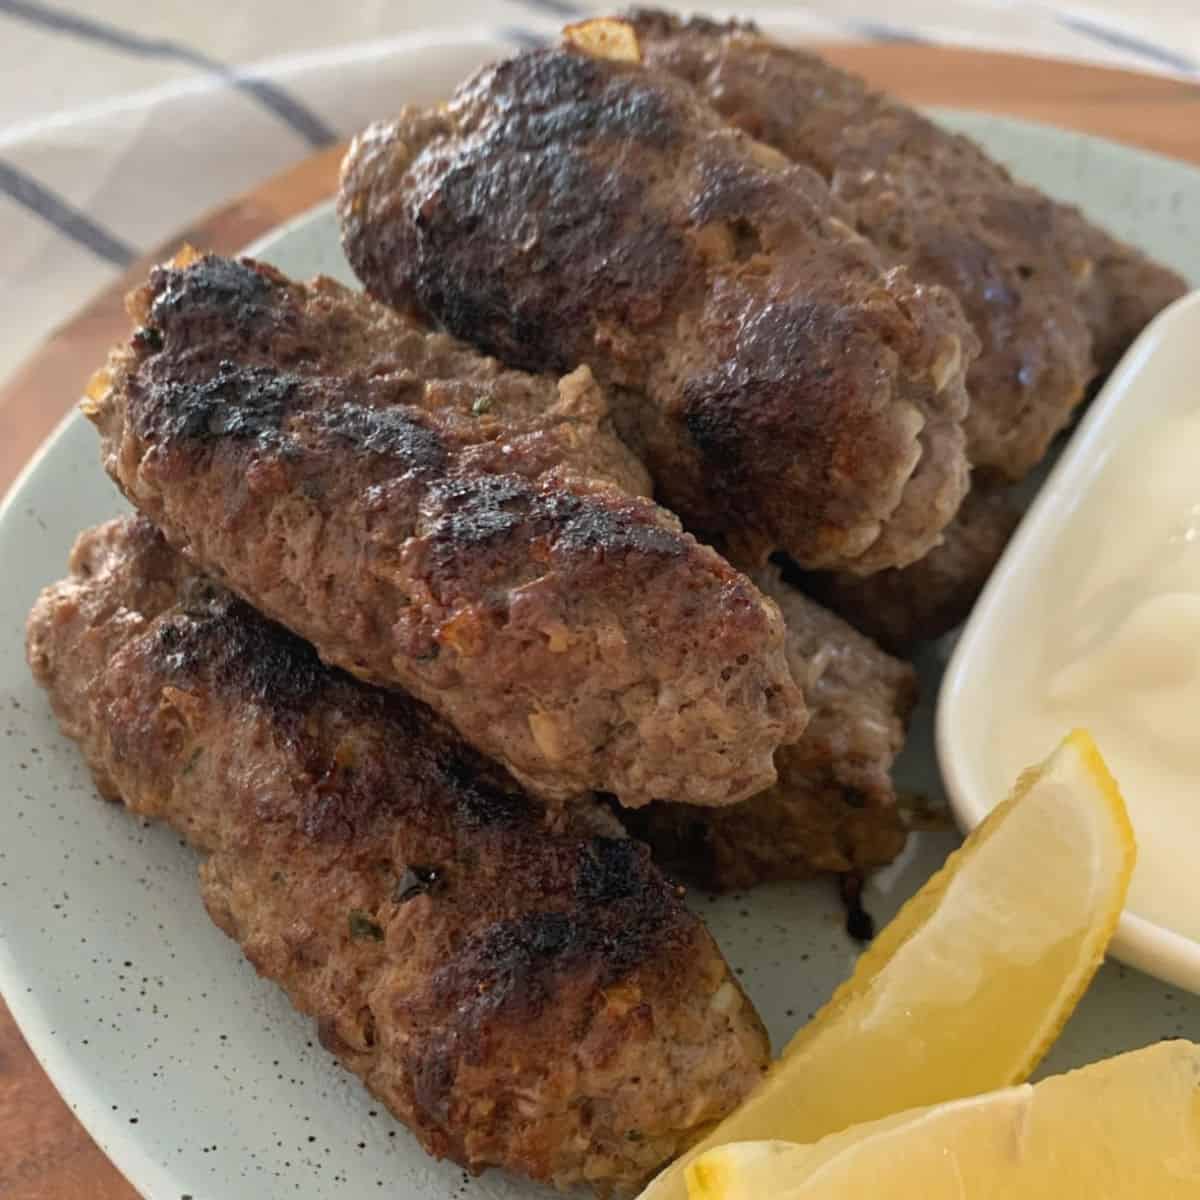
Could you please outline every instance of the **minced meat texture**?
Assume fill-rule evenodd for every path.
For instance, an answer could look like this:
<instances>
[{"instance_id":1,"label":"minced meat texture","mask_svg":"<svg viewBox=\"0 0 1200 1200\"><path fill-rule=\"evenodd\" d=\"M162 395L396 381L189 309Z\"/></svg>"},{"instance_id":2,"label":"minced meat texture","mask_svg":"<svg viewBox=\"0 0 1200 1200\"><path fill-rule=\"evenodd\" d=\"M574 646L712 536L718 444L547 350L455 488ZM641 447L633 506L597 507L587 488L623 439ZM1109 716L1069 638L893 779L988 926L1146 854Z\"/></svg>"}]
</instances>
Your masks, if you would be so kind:
<instances>
[{"instance_id":1,"label":"minced meat texture","mask_svg":"<svg viewBox=\"0 0 1200 1200\"><path fill-rule=\"evenodd\" d=\"M169 824L205 855L199 877L211 917L318 1027L322 1043L436 1154L477 1170L494 1164L563 1188L580 1183L628 1191L737 1103L762 1075L769 1054L764 1029L711 938L646 854L595 800L583 799L553 817L416 700L368 687L321 663L310 647L195 572L143 518L124 518L82 534L72 554L70 577L44 591L30 616L27 649L34 675L48 691L63 730L79 742L103 793L139 815Z\"/></svg>"},{"instance_id":2,"label":"minced meat texture","mask_svg":"<svg viewBox=\"0 0 1200 1200\"><path fill-rule=\"evenodd\" d=\"M1089 223L1080 212L1018 182L970 140L947 130L812 53L766 39L751 23L690 20L648 9L629 14L645 61L690 83L731 123L793 160L814 169L829 185L856 229L872 241L887 264L906 266L918 282L944 285L958 296L983 345L967 376L971 402L966 424L972 464L1018 480L1041 460L1054 434L1064 427L1096 371L1106 372L1152 316L1187 289L1179 276Z\"/></svg>"},{"instance_id":3,"label":"minced meat texture","mask_svg":"<svg viewBox=\"0 0 1200 1200\"><path fill-rule=\"evenodd\" d=\"M137 330L92 382L84 410L100 429L105 467L125 492L187 557L259 609L313 643L323 659L375 684L403 687L438 710L475 746L507 766L527 788L553 805L594 787L635 806L662 797L703 804L733 803L773 782L772 753L803 730L804 704L787 668L780 615L741 573L681 530L675 517L643 496L646 475L611 430L603 394L585 369L559 380L510 371L455 340L325 278L299 285L260 263L190 255L156 270L128 302Z\"/></svg>"},{"instance_id":4,"label":"minced meat texture","mask_svg":"<svg viewBox=\"0 0 1200 1200\"><path fill-rule=\"evenodd\" d=\"M788 628L788 652L794 675L803 688L812 719L801 740L777 752L778 783L739 805L717 811L677 805L656 805L622 815L632 833L648 842L664 867L715 892L737 890L774 880L803 878L820 873L864 873L893 860L905 844L906 832L899 813L891 773L892 763L903 746L908 719L916 700L916 676L910 665L891 657L841 619L784 582L773 566L753 575L762 590L779 604Z\"/></svg>"},{"instance_id":5,"label":"minced meat texture","mask_svg":"<svg viewBox=\"0 0 1200 1200\"><path fill-rule=\"evenodd\" d=\"M784 576L893 654L907 655L918 642L940 638L965 620L1004 550L1021 514L1008 488L975 484L947 529L941 544L908 568L886 570L864 578L847 573L802 573L787 565Z\"/></svg>"},{"instance_id":6,"label":"minced meat texture","mask_svg":"<svg viewBox=\"0 0 1200 1200\"><path fill-rule=\"evenodd\" d=\"M722 538L740 562L757 563L781 547L807 566L869 572L914 561L935 544L967 489L965 374L978 346L956 300L944 289L916 284L905 270L888 270L874 247L848 227L844 209L817 174L733 129L689 87L668 74L566 48L525 52L467 79L446 106L406 109L392 122L372 126L355 140L343 166L339 211L346 254L371 293L402 308L418 307L454 333L518 367L552 371L587 363L610 391L617 427L654 476L656 493L691 529Z\"/></svg>"}]
</instances>

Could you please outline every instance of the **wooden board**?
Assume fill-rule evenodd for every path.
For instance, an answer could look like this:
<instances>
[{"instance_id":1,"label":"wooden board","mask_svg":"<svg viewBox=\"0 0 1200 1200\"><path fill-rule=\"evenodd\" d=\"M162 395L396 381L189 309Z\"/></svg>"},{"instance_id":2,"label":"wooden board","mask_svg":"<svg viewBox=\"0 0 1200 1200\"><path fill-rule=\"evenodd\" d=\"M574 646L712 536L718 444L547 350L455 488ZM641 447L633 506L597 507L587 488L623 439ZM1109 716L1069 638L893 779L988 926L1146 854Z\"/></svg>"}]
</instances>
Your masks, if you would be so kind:
<instances>
[{"instance_id":1,"label":"wooden board","mask_svg":"<svg viewBox=\"0 0 1200 1200\"><path fill-rule=\"evenodd\" d=\"M1200 86L1127 72L1024 57L912 45L839 45L826 50L829 58L914 103L964 107L1028 118L1124 141L1200 163ZM122 302L125 292L144 277L148 265L169 255L182 241L219 252L234 252L254 238L332 194L341 150L335 149L313 157L180 232L49 335L46 343L0 392L0 492L6 488L42 440L76 401L88 374L103 361L107 348L128 332ZM136 1194L93 1144L43 1074L0 1001L0 1198L15 1200L135 1200Z\"/></svg>"}]
</instances>

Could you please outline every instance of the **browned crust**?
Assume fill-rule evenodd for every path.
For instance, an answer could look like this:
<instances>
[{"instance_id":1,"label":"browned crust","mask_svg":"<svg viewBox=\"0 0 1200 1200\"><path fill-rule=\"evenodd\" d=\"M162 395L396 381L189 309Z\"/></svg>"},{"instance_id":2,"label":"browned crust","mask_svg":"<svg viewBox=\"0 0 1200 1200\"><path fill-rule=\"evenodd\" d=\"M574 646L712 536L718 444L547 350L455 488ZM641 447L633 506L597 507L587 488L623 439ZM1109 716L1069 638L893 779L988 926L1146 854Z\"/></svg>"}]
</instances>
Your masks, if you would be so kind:
<instances>
[{"instance_id":1,"label":"browned crust","mask_svg":"<svg viewBox=\"0 0 1200 1200\"><path fill-rule=\"evenodd\" d=\"M101 431L106 468L126 493L196 563L317 646L323 658L373 683L403 686L446 715L469 741L504 763L533 791L555 804L594 787L636 806L659 796L721 805L742 798L772 781L772 751L800 733L805 711L784 660L782 620L743 575L685 533L665 509L574 470L580 441L594 464L605 418L602 397L586 372L555 383L511 371L326 279L300 286L261 264L207 257L159 269L129 303L138 329L94 382L85 410Z\"/></svg>"},{"instance_id":2,"label":"browned crust","mask_svg":"<svg viewBox=\"0 0 1200 1200\"><path fill-rule=\"evenodd\" d=\"M630 1187L686 1140L694 1126L724 1114L757 1078L766 1060L765 1035L708 934L646 857L591 801L566 811L553 829L510 777L469 749L425 707L399 694L374 691L321 664L309 647L195 574L143 520L124 519L82 535L72 556L72 577L45 592L29 618L28 656L67 733L79 740L104 792L143 816L166 821L208 855L200 874L209 914L318 1026L325 1045L415 1131L429 1152L478 1168L498 1164L550 1183Z\"/></svg>"},{"instance_id":3,"label":"browned crust","mask_svg":"<svg viewBox=\"0 0 1200 1200\"><path fill-rule=\"evenodd\" d=\"M919 642L933 640L951 631L966 619L1019 522L1020 514L1009 488L998 488L975 484L946 532L942 544L908 568L887 570L865 578L843 573L830 574L784 571L790 580L893 654L908 655Z\"/></svg>"},{"instance_id":4,"label":"browned crust","mask_svg":"<svg viewBox=\"0 0 1200 1200\"><path fill-rule=\"evenodd\" d=\"M976 345L952 296L884 270L873 247L850 231L820 178L731 129L689 89L667 75L566 50L528 52L483 71L461 86L448 108L405 111L396 122L373 126L356 139L344 163L339 205L346 253L371 291L399 306L418 305L448 328L514 365L555 370L586 361L612 390L620 432L647 462L659 495L689 526L736 541L745 562L781 546L811 566L844 566L863 572L914 560L933 544L966 490L963 377Z\"/></svg>"},{"instance_id":5,"label":"browned crust","mask_svg":"<svg viewBox=\"0 0 1200 1200\"><path fill-rule=\"evenodd\" d=\"M777 753L778 784L741 804L715 812L680 805L655 805L624 816L629 830L649 843L658 861L687 880L714 891L740 890L769 881L799 879L822 873L866 873L896 858L907 839L891 777L893 761L903 746L907 724L917 697L916 677L911 665L891 657L844 621L783 581L776 569L767 568L754 574L760 588L779 603L788 627L788 652L794 675L802 683L812 718L803 738Z\"/></svg>"},{"instance_id":6,"label":"browned crust","mask_svg":"<svg viewBox=\"0 0 1200 1200\"><path fill-rule=\"evenodd\" d=\"M691 83L733 124L826 179L854 227L876 244L887 263L907 266L918 281L944 285L958 296L983 345L967 379L972 403L966 422L971 462L1017 480L1041 460L1053 436L1066 424L1095 370L1107 371L1152 315L1187 289L1181 277L1086 221L1080 212L1019 183L967 138L949 133L906 106L810 53L765 39L752 23L681 19L658 10L637 10L628 15L646 61Z\"/></svg>"}]
</instances>

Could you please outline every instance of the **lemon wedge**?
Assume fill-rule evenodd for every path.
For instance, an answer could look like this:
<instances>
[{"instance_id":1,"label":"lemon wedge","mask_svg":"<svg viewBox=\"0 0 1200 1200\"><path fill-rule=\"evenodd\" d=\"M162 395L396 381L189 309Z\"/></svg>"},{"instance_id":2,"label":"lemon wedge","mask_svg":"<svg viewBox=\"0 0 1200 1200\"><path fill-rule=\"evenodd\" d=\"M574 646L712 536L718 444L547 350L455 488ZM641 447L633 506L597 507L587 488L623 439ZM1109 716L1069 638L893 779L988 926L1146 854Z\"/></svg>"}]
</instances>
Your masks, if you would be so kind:
<instances>
[{"instance_id":1,"label":"lemon wedge","mask_svg":"<svg viewBox=\"0 0 1200 1200\"><path fill-rule=\"evenodd\" d=\"M810 1147L777 1142L732 1144L709 1151L687 1167L689 1200L762 1200L763 1196L800 1200L873 1200L881 1195L896 1200L1057 1200L1067 1197L1105 1197L1111 1200L1172 1200L1200 1196L1200 1046L1180 1041L1159 1044L1040 1082L904 1113L835 1134Z\"/></svg>"},{"instance_id":2,"label":"lemon wedge","mask_svg":"<svg viewBox=\"0 0 1200 1200\"><path fill-rule=\"evenodd\" d=\"M884 928L825 1007L798 1033L758 1087L711 1134L656 1178L642 1194L643 1200L683 1200L683 1165L714 1146L766 1138L811 1143L851 1125L921 1106L991 1091L1025 1080L1052 1043L1100 964L1123 907L1136 856L1134 837L1119 790L1090 737L1080 730L1069 735L1043 764L1024 773L1009 798L999 805Z\"/></svg>"}]
</instances>

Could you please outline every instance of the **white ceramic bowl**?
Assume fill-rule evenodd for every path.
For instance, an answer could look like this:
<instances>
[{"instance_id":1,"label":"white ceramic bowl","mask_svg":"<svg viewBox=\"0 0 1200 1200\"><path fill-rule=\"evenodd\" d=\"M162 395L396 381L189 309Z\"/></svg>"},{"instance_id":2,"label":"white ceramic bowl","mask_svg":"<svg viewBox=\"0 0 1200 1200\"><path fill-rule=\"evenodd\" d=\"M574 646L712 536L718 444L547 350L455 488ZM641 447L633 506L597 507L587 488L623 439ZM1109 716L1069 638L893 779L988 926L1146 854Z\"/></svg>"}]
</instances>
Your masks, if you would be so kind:
<instances>
[{"instance_id":1,"label":"white ceramic bowl","mask_svg":"<svg viewBox=\"0 0 1200 1200\"><path fill-rule=\"evenodd\" d=\"M1194 292L1165 310L1142 334L1104 386L1037 495L961 635L943 679L936 718L937 753L947 793L961 825L970 830L1004 797L1020 769L1043 756L1067 730L1047 724L1027 745L1006 735L1036 692L1040 648L1051 608L1055 573L1065 569L1063 550L1083 528L1082 510L1087 502L1121 504L1121 496L1097 498L1092 491L1103 485L1100 469L1111 452L1149 423L1195 411L1200 404L1200 292ZM1126 791L1135 827L1160 843L1169 835L1165 858L1161 844L1156 851L1154 869L1141 870L1135 881L1139 897L1123 915L1111 949L1121 960L1189 990L1200 991L1200 942L1135 911L1138 904L1158 913L1178 907L1180 894L1192 914L1200 910L1200 780L1198 776L1196 818L1166 826L1167 815L1152 796Z\"/></svg>"}]
</instances>

